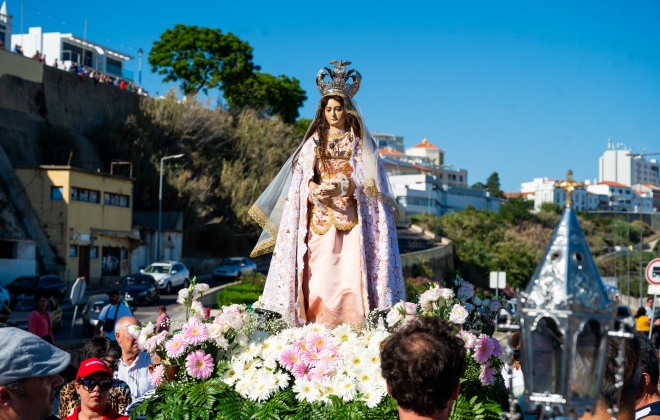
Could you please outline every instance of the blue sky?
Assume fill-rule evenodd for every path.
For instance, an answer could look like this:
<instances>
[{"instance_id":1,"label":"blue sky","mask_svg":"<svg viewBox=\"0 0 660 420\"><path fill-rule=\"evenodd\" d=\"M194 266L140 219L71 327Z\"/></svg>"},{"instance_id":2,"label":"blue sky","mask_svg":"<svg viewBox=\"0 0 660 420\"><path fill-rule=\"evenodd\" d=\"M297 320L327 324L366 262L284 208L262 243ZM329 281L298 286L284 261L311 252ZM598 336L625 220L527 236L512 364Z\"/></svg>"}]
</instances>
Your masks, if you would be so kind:
<instances>
[{"instance_id":1,"label":"blue sky","mask_svg":"<svg viewBox=\"0 0 660 420\"><path fill-rule=\"evenodd\" d=\"M69 0L23 0L23 27L42 26L45 32L60 31L83 36L87 18L87 39L137 57L126 68L138 72L137 48L144 49L142 81L151 94L167 92L171 86L162 84L158 76L151 73L145 56L161 33L179 23L217 28L234 34L254 47L254 61L265 72L298 78L308 97L300 116L312 118L319 98L315 83L315 73L333 59L350 60L363 77L362 87L356 97L370 129L404 136L406 148L426 139L445 150L445 162L468 170L468 183L484 182L492 172L498 171L504 191L518 191L521 183L537 177L563 178L567 169L572 169L576 179L595 179L598 175L598 158L606 148L608 137L638 152L660 152L660 2L655 0L615 1L410 1L406 2L370 1L340 2L288 1L140 1L84 2ZM14 33L20 33L20 0L8 0L9 13L14 16Z\"/></svg>"}]
</instances>

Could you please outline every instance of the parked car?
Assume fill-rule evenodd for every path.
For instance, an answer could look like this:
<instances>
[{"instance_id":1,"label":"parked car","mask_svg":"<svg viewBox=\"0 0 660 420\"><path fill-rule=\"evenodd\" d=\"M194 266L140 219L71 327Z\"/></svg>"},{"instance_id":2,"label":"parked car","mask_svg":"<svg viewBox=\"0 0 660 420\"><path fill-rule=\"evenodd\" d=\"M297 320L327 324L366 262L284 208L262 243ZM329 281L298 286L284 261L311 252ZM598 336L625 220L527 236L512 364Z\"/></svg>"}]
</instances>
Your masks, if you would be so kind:
<instances>
[{"instance_id":1,"label":"parked car","mask_svg":"<svg viewBox=\"0 0 660 420\"><path fill-rule=\"evenodd\" d=\"M139 273L131 274L125 276L119 281L118 285L119 293L123 296L125 301L131 303L149 303L160 300L160 290L159 286L151 275Z\"/></svg>"},{"instance_id":2,"label":"parked car","mask_svg":"<svg viewBox=\"0 0 660 420\"><path fill-rule=\"evenodd\" d=\"M12 326L26 330L28 329L28 316L36 307L36 303L34 297L23 297L17 301L11 313L8 318L7 323ZM62 327L62 309L57 298L51 295L48 299L48 305L47 310L50 314L52 321L52 327L54 330Z\"/></svg>"},{"instance_id":3,"label":"parked car","mask_svg":"<svg viewBox=\"0 0 660 420\"><path fill-rule=\"evenodd\" d=\"M190 283L188 279L190 273L183 263L174 261L170 261L168 262L156 262L139 271L142 273L151 275L159 285L160 289L165 291L166 294L171 294L173 287L180 287L178 286L188 287Z\"/></svg>"},{"instance_id":4,"label":"parked car","mask_svg":"<svg viewBox=\"0 0 660 420\"><path fill-rule=\"evenodd\" d=\"M56 298L61 302L66 294L66 285L58 275L45 275L41 276L37 275L32 275L30 276L22 276L17 278L6 287L9 291L11 297L11 301L15 304L20 298L34 296L35 291L40 290L44 290Z\"/></svg>"},{"instance_id":5,"label":"parked car","mask_svg":"<svg viewBox=\"0 0 660 420\"><path fill-rule=\"evenodd\" d=\"M0 313L8 313L10 308L11 298L10 294L8 290L2 286L0 286Z\"/></svg>"},{"instance_id":6,"label":"parked car","mask_svg":"<svg viewBox=\"0 0 660 420\"><path fill-rule=\"evenodd\" d=\"M231 257L223 259L220 265L213 269L212 274L212 278L215 280L226 278L232 278L236 279L247 273L251 273L256 271L256 264L248 258L242 257Z\"/></svg>"}]
</instances>

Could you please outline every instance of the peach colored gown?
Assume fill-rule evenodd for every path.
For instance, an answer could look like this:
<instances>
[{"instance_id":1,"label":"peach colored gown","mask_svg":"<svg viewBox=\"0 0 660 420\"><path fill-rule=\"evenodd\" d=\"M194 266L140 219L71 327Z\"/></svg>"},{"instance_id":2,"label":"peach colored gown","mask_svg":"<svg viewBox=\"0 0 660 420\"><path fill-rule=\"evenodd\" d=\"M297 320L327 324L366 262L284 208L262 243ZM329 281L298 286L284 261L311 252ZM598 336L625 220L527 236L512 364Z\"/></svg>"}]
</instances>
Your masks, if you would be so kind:
<instances>
[{"instance_id":1,"label":"peach colored gown","mask_svg":"<svg viewBox=\"0 0 660 420\"><path fill-rule=\"evenodd\" d=\"M344 323L359 323L364 321L369 305L363 294L365 288L362 283L361 266L361 233L358 216L357 201L351 192L349 196L333 198L333 204L316 206L310 203L309 226L307 237L307 249L305 269L303 275L303 294L305 298L305 316L308 322L320 322L331 328ZM325 151L316 150L315 174L318 179L333 180L340 172L350 179L353 172L349 162L352 154L350 132L343 137L335 138L330 137ZM324 166L320 158L320 153L324 154Z\"/></svg>"}]
</instances>

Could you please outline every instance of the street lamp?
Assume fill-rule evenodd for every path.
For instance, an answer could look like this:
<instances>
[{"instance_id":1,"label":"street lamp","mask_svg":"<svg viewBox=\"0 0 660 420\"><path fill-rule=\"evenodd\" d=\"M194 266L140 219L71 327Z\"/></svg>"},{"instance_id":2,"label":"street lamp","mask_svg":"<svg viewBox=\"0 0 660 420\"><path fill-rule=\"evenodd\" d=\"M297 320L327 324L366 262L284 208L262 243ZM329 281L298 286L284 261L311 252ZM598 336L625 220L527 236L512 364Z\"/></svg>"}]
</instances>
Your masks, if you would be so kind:
<instances>
[{"instance_id":1,"label":"street lamp","mask_svg":"<svg viewBox=\"0 0 660 420\"><path fill-rule=\"evenodd\" d=\"M139 62L139 77L138 82L139 80L139 86L142 86L141 82L142 64L142 58L143 52L142 48L139 48L138 50Z\"/></svg>"},{"instance_id":2,"label":"street lamp","mask_svg":"<svg viewBox=\"0 0 660 420\"><path fill-rule=\"evenodd\" d=\"M158 217L157 245L156 254L156 261L161 259L161 237L162 215L162 197L163 175L163 165L165 160L170 159L182 158L185 154L177 154L163 157L160 161L160 171L159 194Z\"/></svg>"}]
</instances>

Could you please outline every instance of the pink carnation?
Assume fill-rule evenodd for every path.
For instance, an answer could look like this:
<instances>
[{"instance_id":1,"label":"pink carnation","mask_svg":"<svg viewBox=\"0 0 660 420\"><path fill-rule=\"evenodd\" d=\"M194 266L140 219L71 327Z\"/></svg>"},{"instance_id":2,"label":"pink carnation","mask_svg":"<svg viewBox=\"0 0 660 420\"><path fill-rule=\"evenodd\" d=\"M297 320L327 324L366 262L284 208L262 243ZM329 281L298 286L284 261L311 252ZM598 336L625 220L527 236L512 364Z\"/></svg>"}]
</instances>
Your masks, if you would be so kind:
<instances>
[{"instance_id":1,"label":"pink carnation","mask_svg":"<svg viewBox=\"0 0 660 420\"><path fill-rule=\"evenodd\" d=\"M144 346L144 350L148 352L149 353L153 353L156 347L162 344L165 340L168 333L167 331L162 331L162 332L150 338L145 342Z\"/></svg>"},{"instance_id":2,"label":"pink carnation","mask_svg":"<svg viewBox=\"0 0 660 420\"><path fill-rule=\"evenodd\" d=\"M198 379L207 379L212 374L214 365L213 357L202 350L198 350L189 354L186 359L186 368L189 375Z\"/></svg>"},{"instance_id":3,"label":"pink carnation","mask_svg":"<svg viewBox=\"0 0 660 420\"><path fill-rule=\"evenodd\" d=\"M473 356L476 361L480 364L484 364L491 356L493 354L494 346L493 342L489 336L482 334L479 338L477 343L475 347L475 352Z\"/></svg>"}]
</instances>

